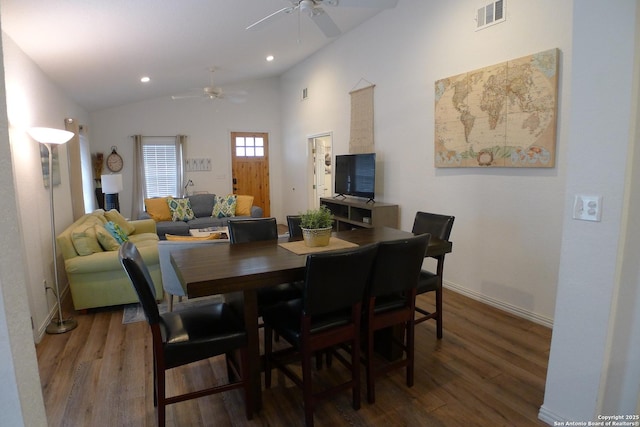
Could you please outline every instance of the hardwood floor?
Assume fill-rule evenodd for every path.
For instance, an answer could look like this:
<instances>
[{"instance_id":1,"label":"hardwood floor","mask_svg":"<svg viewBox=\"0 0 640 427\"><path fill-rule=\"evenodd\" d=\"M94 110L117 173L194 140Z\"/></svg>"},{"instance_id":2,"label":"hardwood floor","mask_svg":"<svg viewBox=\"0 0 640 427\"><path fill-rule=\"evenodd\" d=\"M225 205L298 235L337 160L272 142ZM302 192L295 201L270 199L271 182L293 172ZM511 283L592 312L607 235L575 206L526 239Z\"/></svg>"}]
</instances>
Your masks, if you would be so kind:
<instances>
[{"instance_id":1,"label":"hardwood floor","mask_svg":"<svg viewBox=\"0 0 640 427\"><path fill-rule=\"evenodd\" d=\"M444 294L444 339L435 339L435 323L429 321L416 326L416 349L415 386L406 388L404 371L395 371L377 381L375 405L366 404L364 383L362 408L358 411L353 411L349 392L319 404L315 412L316 426L545 426L536 416L542 403L551 337L550 329L511 315L445 289ZM47 335L37 347L39 367L49 426L154 426L156 418L153 403L151 345L150 331L146 322L122 325L122 307L75 315L79 325L76 330L62 335ZM168 406L166 426L295 426L303 424L301 394L293 384L274 371L273 388L263 391L263 409L249 422L245 419L241 391L234 391ZM222 358L215 358L190 367L178 368L168 372L167 393L226 380L226 369ZM316 373L318 383L329 382L346 373L339 363ZM418 296L419 305L427 305L433 296Z\"/></svg>"}]
</instances>

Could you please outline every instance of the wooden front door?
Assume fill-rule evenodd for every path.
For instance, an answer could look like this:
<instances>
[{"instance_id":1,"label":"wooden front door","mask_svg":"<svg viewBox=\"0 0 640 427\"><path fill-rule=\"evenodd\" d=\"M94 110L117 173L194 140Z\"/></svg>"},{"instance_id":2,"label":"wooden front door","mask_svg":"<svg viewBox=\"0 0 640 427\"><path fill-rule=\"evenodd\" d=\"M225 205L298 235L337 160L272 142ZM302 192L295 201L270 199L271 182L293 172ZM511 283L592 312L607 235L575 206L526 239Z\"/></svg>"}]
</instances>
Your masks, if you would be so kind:
<instances>
[{"instance_id":1,"label":"wooden front door","mask_svg":"<svg viewBox=\"0 0 640 427\"><path fill-rule=\"evenodd\" d=\"M262 207L265 218L270 216L269 162L268 159L268 133L232 132L231 134L232 172L233 194L250 195L254 196L254 200L253 205Z\"/></svg>"}]
</instances>

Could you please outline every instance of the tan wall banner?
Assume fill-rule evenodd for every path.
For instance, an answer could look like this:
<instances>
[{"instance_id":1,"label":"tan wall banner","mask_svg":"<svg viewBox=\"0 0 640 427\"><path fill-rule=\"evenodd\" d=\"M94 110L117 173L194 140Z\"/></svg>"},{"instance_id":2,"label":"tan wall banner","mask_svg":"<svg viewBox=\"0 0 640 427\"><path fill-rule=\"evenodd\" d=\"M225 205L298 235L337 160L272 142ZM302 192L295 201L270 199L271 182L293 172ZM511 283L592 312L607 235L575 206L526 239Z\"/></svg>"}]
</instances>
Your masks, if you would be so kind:
<instances>
[{"instance_id":1,"label":"tan wall banner","mask_svg":"<svg viewBox=\"0 0 640 427\"><path fill-rule=\"evenodd\" d=\"M373 97L375 84L367 87L350 92L351 98L351 119L349 149L349 153L353 154L374 152L374 112Z\"/></svg>"}]
</instances>

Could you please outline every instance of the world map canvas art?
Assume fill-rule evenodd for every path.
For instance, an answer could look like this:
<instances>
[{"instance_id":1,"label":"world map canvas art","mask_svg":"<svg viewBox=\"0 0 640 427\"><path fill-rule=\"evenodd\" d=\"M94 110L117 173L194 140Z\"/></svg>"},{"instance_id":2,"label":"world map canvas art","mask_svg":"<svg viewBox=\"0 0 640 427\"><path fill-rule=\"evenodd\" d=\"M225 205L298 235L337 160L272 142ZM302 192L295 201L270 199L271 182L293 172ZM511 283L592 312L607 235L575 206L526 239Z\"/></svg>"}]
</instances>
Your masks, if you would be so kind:
<instances>
[{"instance_id":1,"label":"world map canvas art","mask_svg":"<svg viewBox=\"0 0 640 427\"><path fill-rule=\"evenodd\" d=\"M546 168L555 167L558 71L559 49L550 50L436 81L435 88L435 167L519 167Z\"/></svg>"}]
</instances>

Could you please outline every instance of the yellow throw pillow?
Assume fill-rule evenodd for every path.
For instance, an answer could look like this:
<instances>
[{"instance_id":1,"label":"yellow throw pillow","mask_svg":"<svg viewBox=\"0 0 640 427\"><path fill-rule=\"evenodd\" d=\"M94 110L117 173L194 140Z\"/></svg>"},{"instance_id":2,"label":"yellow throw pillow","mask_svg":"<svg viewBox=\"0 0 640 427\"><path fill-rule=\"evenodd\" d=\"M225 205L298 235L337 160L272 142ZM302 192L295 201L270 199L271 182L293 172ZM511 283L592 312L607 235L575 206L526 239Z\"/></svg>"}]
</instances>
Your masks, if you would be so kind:
<instances>
[{"instance_id":1,"label":"yellow throw pillow","mask_svg":"<svg viewBox=\"0 0 640 427\"><path fill-rule=\"evenodd\" d=\"M168 205L167 197L157 198L145 199L145 207L146 211L156 222L163 221L171 221L172 217L171 212Z\"/></svg>"},{"instance_id":2,"label":"yellow throw pillow","mask_svg":"<svg viewBox=\"0 0 640 427\"><path fill-rule=\"evenodd\" d=\"M253 205L254 196L246 195L237 195L235 215L238 216L251 216L251 208Z\"/></svg>"},{"instance_id":3,"label":"yellow throw pillow","mask_svg":"<svg viewBox=\"0 0 640 427\"><path fill-rule=\"evenodd\" d=\"M127 236L134 233L135 227L120 214L116 209L113 209L104 213L105 218L110 221L118 225L124 232Z\"/></svg>"},{"instance_id":4,"label":"yellow throw pillow","mask_svg":"<svg viewBox=\"0 0 640 427\"><path fill-rule=\"evenodd\" d=\"M95 225L95 232L98 241L100 245L104 250L109 251L114 251L119 250L120 246L119 242L112 236L110 232L106 230L104 226L100 225Z\"/></svg>"},{"instance_id":5,"label":"yellow throw pillow","mask_svg":"<svg viewBox=\"0 0 640 427\"><path fill-rule=\"evenodd\" d=\"M167 241L195 241L212 240L216 240L221 238L221 233L213 233L208 236L201 237L189 236L176 235L166 234L165 236Z\"/></svg>"},{"instance_id":6,"label":"yellow throw pillow","mask_svg":"<svg viewBox=\"0 0 640 427\"><path fill-rule=\"evenodd\" d=\"M79 256L84 256L91 255L91 254L104 251L103 250L98 241L94 228L95 224L89 221L88 225L86 222L73 229L71 233L71 239L74 247Z\"/></svg>"}]
</instances>

